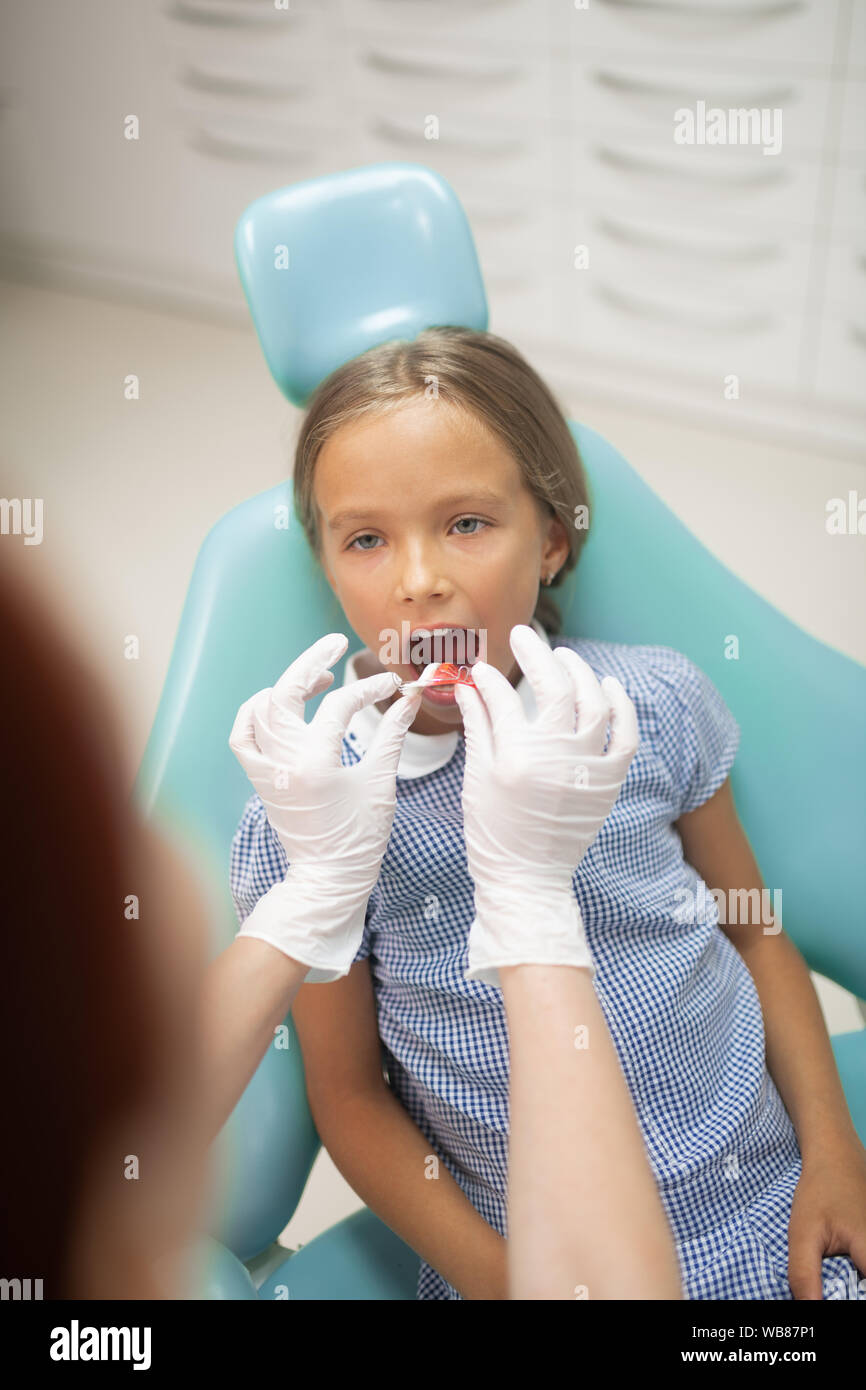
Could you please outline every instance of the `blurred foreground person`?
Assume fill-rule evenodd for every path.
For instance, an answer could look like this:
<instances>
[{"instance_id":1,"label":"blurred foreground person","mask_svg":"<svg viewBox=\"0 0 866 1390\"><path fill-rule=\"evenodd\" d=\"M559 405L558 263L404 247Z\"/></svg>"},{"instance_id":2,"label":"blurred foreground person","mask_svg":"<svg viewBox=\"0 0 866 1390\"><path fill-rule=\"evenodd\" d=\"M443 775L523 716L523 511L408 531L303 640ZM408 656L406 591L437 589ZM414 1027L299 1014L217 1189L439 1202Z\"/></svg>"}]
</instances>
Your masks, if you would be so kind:
<instances>
[{"instance_id":1,"label":"blurred foreground person","mask_svg":"<svg viewBox=\"0 0 866 1390\"><path fill-rule=\"evenodd\" d=\"M184 1296L165 1257L196 1234L204 1198L206 1136L196 1117L200 1044L193 1002L208 958L206 922L197 885L181 858L137 816L128 799L133 776L124 759L120 731L99 682L61 628L58 600L24 575L24 559L0 556L0 648L4 654L0 814L5 952L0 1019L6 1129L2 1160L2 1273L7 1279L40 1280L43 1299L146 1299Z\"/></svg>"}]
</instances>

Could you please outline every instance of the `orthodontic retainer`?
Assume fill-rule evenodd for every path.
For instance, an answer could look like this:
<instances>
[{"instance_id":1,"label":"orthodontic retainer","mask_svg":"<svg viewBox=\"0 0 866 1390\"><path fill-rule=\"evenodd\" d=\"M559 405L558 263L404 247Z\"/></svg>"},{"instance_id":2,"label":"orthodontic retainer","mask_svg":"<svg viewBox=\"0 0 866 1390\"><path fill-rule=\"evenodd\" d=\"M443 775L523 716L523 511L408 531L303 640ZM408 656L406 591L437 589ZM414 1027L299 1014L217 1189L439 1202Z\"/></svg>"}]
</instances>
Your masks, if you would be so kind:
<instances>
[{"instance_id":1,"label":"orthodontic retainer","mask_svg":"<svg viewBox=\"0 0 866 1390\"><path fill-rule=\"evenodd\" d=\"M471 667L467 665L458 666L452 663L442 663L437 668L432 677L424 681L420 679L410 682L404 682L396 672L392 673L399 694L407 694L419 689L432 688L445 689L454 687L459 684L478 689L471 677Z\"/></svg>"}]
</instances>

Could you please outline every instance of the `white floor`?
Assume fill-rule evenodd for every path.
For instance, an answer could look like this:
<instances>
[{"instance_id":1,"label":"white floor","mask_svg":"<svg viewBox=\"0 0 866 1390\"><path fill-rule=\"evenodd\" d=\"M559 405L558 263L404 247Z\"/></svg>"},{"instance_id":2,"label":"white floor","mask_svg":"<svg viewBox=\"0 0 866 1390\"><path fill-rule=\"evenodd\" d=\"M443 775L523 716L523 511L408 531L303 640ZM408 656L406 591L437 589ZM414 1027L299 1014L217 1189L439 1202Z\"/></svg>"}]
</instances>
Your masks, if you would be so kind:
<instances>
[{"instance_id":1,"label":"white floor","mask_svg":"<svg viewBox=\"0 0 866 1390\"><path fill-rule=\"evenodd\" d=\"M0 281L4 324L0 394L5 431L3 495L44 498L43 545L24 548L20 537L2 537L3 546L22 545L21 564L56 594L57 603L123 715L130 782L136 771L158 702L198 545L216 520L239 501L277 483L290 470L293 438L301 415L283 399L267 371L254 332L99 299ZM866 490L863 463L817 456L663 419L626 413L607 402L575 401L558 389L565 411L604 433L719 558L808 632L866 664L866 625L863 610L866 547L862 537L829 536L824 526L826 500ZM280 1239L293 1248L362 1205L324 1153L320 1154L297 1213ZM863 1024L855 999L829 981L814 976L830 1032L845 1032ZM125 661L122 641L131 632L140 638L141 658ZM124 400L124 380L132 373L140 380L140 400Z\"/></svg>"}]
</instances>

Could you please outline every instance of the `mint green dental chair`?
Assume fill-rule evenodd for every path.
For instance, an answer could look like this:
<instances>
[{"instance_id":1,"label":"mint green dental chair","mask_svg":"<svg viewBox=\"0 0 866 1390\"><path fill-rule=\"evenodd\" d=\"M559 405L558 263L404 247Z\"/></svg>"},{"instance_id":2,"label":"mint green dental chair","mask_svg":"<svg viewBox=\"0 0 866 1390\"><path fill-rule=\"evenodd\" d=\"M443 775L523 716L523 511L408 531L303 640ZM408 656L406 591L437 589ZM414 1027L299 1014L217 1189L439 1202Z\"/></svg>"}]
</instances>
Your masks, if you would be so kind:
<instances>
[{"instance_id":1,"label":"mint green dental chair","mask_svg":"<svg viewBox=\"0 0 866 1390\"><path fill-rule=\"evenodd\" d=\"M577 569L558 592L564 632L619 642L663 644L687 653L717 684L743 730L732 781L736 802L768 887L783 889L783 924L813 969L866 999L866 952L861 867L866 839L866 668L802 631L722 565L645 484L610 443L582 424L571 425L592 488L593 524ZM297 184L266 195L245 209L234 241L238 270L268 368L282 394L300 408L331 370L376 344L443 323L487 329L487 304L470 228L452 188L424 165L383 163ZM198 553L158 710L134 790L137 803L187 851L209 892L214 956L230 942L238 926L228 882L230 841L251 787L227 743L237 709L253 692L272 684L298 654L327 631L346 631L351 656L360 646L312 556L293 509L290 480L245 500L239 462L237 506L213 524ZM191 1298L414 1299L419 1257L365 1207L294 1253L275 1243L296 1210L320 1145L305 1096L302 1058L290 1013L214 1146L216 1184L209 1234L202 1239ZM854 1124L866 1142L866 1028L832 1040ZM724 659L725 639L739 638L739 660ZM345 657L334 669L336 687L342 682ZM322 696L307 705L311 719Z\"/></svg>"}]
</instances>

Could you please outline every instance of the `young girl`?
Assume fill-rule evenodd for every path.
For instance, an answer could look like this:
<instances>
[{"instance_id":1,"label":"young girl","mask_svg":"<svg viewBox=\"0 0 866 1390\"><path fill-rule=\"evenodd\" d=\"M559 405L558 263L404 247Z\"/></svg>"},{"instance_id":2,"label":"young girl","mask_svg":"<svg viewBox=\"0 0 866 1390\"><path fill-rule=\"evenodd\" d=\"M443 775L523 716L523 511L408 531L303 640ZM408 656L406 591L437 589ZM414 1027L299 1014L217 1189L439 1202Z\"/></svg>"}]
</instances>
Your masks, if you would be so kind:
<instances>
[{"instance_id":1,"label":"young girl","mask_svg":"<svg viewBox=\"0 0 866 1390\"><path fill-rule=\"evenodd\" d=\"M513 625L528 622L549 645L571 647L601 677L617 676L636 708L641 741L615 806L572 878L596 969L594 984L623 1068L676 1245L686 1297L697 1299L857 1298L866 1264L866 1156L853 1128L808 970L777 923L720 927L712 890L761 889L759 872L736 815L727 780L739 740L739 728L711 681L685 656L664 646L634 646L558 635L559 613L543 591L575 566L587 530L573 527L576 508L589 502L581 463L568 425L546 386L512 347L494 335L440 327L369 351L338 369L314 393L298 440L294 476L296 511L349 623L367 647L346 664L346 682L388 669L411 681L436 648L410 646L413 632L449 628L468 633L466 656L480 655L510 679L531 718L534 700L507 643ZM416 1296L426 1299L496 1296L503 1285L509 1117L508 1037L501 989L465 974L474 896L462 831L463 738L459 704L428 695L406 737L398 766L397 807L379 880L369 902L364 940L348 977L328 986L304 985L294 1005L311 1107L321 1137L354 1190L423 1257ZM286 857L256 795L247 804L232 845L231 884L240 920L287 870ZM388 701L358 711L342 744L344 765L361 759ZM441 1160L447 1179L420 1189L408 1179L431 1152ZM371 1073L371 1035L377 1024L388 1081ZM682 903L696 901L703 878L707 906L689 914Z\"/></svg>"}]
</instances>

